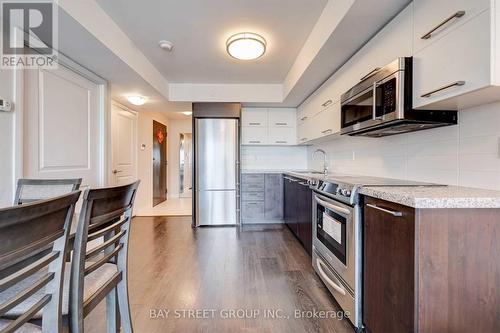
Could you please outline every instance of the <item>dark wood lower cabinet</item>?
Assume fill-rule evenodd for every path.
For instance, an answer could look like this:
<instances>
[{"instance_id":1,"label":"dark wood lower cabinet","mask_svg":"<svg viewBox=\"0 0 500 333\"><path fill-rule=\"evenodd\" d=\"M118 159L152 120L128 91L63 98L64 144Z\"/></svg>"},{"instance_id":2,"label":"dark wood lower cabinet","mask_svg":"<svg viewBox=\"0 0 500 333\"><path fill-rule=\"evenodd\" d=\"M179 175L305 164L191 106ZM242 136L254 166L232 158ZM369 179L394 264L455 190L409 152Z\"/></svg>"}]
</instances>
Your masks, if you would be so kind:
<instances>
[{"instance_id":1,"label":"dark wood lower cabinet","mask_svg":"<svg viewBox=\"0 0 500 333\"><path fill-rule=\"evenodd\" d=\"M416 209L372 198L366 197L364 201L364 274L363 321L368 333L417 332L422 333L483 332L500 332L500 209Z\"/></svg>"},{"instance_id":2,"label":"dark wood lower cabinet","mask_svg":"<svg viewBox=\"0 0 500 333\"><path fill-rule=\"evenodd\" d=\"M412 264L414 260L414 239L415 215L413 209L386 202L379 201L369 198L366 202L364 224L364 256L365 260L364 269L364 322L368 332L380 333L412 332L414 327L413 313L414 301L414 268ZM402 216L394 216L386 212L372 208L373 204L384 209L402 213Z\"/></svg>"},{"instance_id":3,"label":"dark wood lower cabinet","mask_svg":"<svg viewBox=\"0 0 500 333\"><path fill-rule=\"evenodd\" d=\"M302 244L308 253L312 256L312 191L307 184L308 181L288 176L284 176L284 215L285 223Z\"/></svg>"}]
</instances>

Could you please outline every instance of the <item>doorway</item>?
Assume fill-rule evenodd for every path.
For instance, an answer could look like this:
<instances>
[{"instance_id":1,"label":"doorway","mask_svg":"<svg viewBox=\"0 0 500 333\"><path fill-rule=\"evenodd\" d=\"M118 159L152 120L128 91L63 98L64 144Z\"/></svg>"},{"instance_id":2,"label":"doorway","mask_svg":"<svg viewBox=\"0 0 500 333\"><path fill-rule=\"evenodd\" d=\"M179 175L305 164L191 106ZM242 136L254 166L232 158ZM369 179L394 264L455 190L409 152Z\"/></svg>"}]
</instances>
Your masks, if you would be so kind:
<instances>
[{"instance_id":1,"label":"doorway","mask_svg":"<svg viewBox=\"0 0 500 333\"><path fill-rule=\"evenodd\" d=\"M153 120L153 207L163 202L167 199L167 185L166 181L167 177L167 128L164 124Z\"/></svg>"},{"instance_id":2,"label":"doorway","mask_svg":"<svg viewBox=\"0 0 500 333\"><path fill-rule=\"evenodd\" d=\"M180 133L179 156L179 198L188 198L192 197L192 133Z\"/></svg>"}]
</instances>

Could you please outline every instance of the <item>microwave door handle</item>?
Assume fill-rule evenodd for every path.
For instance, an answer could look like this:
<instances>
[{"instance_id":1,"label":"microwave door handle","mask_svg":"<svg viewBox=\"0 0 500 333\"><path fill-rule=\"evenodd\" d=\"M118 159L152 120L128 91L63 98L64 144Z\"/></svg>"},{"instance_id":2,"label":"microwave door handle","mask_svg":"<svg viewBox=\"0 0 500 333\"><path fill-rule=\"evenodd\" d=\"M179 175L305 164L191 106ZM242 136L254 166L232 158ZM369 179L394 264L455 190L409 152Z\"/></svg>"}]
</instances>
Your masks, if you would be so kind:
<instances>
[{"instance_id":1,"label":"microwave door handle","mask_svg":"<svg viewBox=\"0 0 500 333\"><path fill-rule=\"evenodd\" d=\"M330 209L330 210L338 212L345 215L350 215L351 212L347 209L333 204L327 202L315 196L315 199L317 203L325 207Z\"/></svg>"},{"instance_id":2,"label":"microwave door handle","mask_svg":"<svg viewBox=\"0 0 500 333\"><path fill-rule=\"evenodd\" d=\"M342 295L344 296L346 295L346 291L337 284L327 276L322 267L324 265L325 265L323 261L321 259L317 258L316 260L318 269L321 276L328 285L329 285Z\"/></svg>"}]
</instances>

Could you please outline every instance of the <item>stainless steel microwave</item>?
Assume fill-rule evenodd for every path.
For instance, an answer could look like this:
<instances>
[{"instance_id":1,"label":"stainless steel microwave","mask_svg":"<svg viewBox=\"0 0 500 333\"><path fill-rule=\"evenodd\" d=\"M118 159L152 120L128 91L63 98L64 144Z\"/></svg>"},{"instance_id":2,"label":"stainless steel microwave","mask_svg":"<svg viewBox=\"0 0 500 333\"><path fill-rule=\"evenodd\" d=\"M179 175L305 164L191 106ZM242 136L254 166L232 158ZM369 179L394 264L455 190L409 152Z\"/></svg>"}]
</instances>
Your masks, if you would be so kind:
<instances>
[{"instance_id":1,"label":"stainless steel microwave","mask_svg":"<svg viewBox=\"0 0 500 333\"><path fill-rule=\"evenodd\" d=\"M438 110L413 110L412 105L412 57L402 57L381 68L376 68L361 79L359 83L341 96L341 134L374 137L379 137L432 128L457 124L458 115L456 111Z\"/></svg>"}]
</instances>

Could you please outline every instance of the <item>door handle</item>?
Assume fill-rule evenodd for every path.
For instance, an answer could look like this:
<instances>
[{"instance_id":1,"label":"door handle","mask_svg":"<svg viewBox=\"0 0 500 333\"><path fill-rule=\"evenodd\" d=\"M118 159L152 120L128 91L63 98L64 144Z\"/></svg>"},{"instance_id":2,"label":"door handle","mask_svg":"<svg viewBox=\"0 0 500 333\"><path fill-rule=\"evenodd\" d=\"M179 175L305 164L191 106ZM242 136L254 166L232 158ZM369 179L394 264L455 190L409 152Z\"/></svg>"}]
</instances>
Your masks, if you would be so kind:
<instances>
[{"instance_id":1,"label":"door handle","mask_svg":"<svg viewBox=\"0 0 500 333\"><path fill-rule=\"evenodd\" d=\"M342 295L344 296L346 295L346 291L327 276L327 275L323 270L322 266L325 265L323 261L321 259L317 258L316 260L317 262L317 266L321 276L327 284L328 284L332 287L338 292Z\"/></svg>"},{"instance_id":2,"label":"door handle","mask_svg":"<svg viewBox=\"0 0 500 333\"><path fill-rule=\"evenodd\" d=\"M366 204L368 207L381 211L385 213L387 213L396 217L401 217L403 215L402 212L393 211L386 209L380 207L374 204Z\"/></svg>"},{"instance_id":3,"label":"door handle","mask_svg":"<svg viewBox=\"0 0 500 333\"><path fill-rule=\"evenodd\" d=\"M120 173L124 171L115 169L111 172L114 174Z\"/></svg>"},{"instance_id":4,"label":"door handle","mask_svg":"<svg viewBox=\"0 0 500 333\"><path fill-rule=\"evenodd\" d=\"M333 211L339 212L345 215L349 215L351 213L348 209L332 204L325 201L321 199L316 195L315 197L315 201L319 204Z\"/></svg>"},{"instance_id":5,"label":"door handle","mask_svg":"<svg viewBox=\"0 0 500 333\"><path fill-rule=\"evenodd\" d=\"M430 97L434 94L441 91L457 86L461 86L465 85L466 82L464 81L456 81L456 82L449 84L431 91L421 95L422 98L426 98Z\"/></svg>"},{"instance_id":6,"label":"door handle","mask_svg":"<svg viewBox=\"0 0 500 333\"><path fill-rule=\"evenodd\" d=\"M454 19L457 19L465 15L465 11L457 11L457 12L453 14L449 17L436 26L428 32L421 37L421 39L429 39L431 38L433 33L440 28L449 22Z\"/></svg>"}]
</instances>

